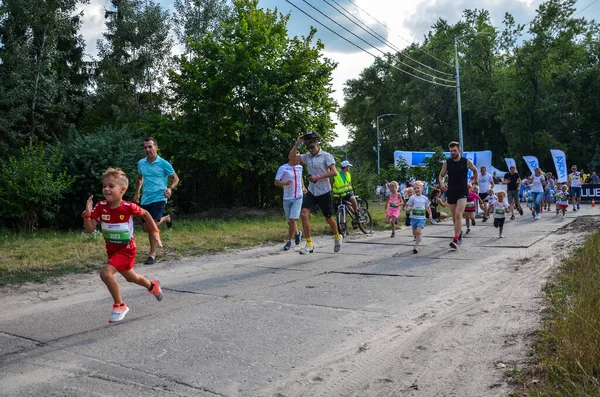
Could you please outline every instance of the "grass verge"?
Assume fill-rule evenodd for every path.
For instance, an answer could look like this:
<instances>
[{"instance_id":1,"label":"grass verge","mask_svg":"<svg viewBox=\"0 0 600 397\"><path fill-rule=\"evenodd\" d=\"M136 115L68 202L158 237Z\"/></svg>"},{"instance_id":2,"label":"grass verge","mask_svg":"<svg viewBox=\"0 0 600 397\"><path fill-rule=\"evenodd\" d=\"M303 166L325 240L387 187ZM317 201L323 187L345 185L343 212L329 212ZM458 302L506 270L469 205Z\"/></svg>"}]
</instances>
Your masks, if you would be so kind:
<instances>
[{"instance_id":1,"label":"grass verge","mask_svg":"<svg viewBox=\"0 0 600 397\"><path fill-rule=\"evenodd\" d=\"M65 274L98 271L106 261L106 254L103 239L99 232L88 234L82 231L56 232L40 232L28 235L5 231L0 231L0 251L5 255L0 266L0 286L28 282L39 282ZM172 229L162 228L161 237L166 248L158 252L158 260L165 257L172 259L224 251L230 249L245 248L265 243L282 242L286 239L287 226L282 214L262 216L253 215L246 219L178 220ZM380 203L372 203L369 210L373 218L375 230L390 230L390 226L385 224L384 204ZM146 259L149 248L147 236L137 225L135 233L138 255L137 260L140 264ZM311 217L312 234L316 236L332 234L321 215ZM403 225L403 215L399 222Z\"/></svg>"},{"instance_id":2,"label":"grass verge","mask_svg":"<svg viewBox=\"0 0 600 397\"><path fill-rule=\"evenodd\" d=\"M543 327L537 335L534 345L535 363L523 377L517 395L540 396L600 396L600 233L594 233L587 240L583 247L575 252L573 256L562 264L555 279L547 284L544 289L548 307L544 315Z\"/></svg>"}]
</instances>

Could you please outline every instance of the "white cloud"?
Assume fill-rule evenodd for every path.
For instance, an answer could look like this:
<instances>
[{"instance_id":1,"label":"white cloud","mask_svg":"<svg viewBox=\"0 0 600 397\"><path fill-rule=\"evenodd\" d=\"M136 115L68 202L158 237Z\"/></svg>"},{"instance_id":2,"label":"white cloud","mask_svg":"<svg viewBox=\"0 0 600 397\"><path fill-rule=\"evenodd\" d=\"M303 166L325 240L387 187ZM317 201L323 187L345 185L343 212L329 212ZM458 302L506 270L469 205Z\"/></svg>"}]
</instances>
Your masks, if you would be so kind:
<instances>
[{"instance_id":1,"label":"white cloud","mask_svg":"<svg viewBox=\"0 0 600 397\"><path fill-rule=\"evenodd\" d=\"M90 0L90 3L85 5L80 6L78 11L83 10L84 14L82 23L81 34L83 35L86 45L86 54L91 57L95 57L97 53L97 48L96 43L98 39L102 38L102 34L105 30L105 9L109 8L110 4L108 0Z\"/></svg>"}]
</instances>

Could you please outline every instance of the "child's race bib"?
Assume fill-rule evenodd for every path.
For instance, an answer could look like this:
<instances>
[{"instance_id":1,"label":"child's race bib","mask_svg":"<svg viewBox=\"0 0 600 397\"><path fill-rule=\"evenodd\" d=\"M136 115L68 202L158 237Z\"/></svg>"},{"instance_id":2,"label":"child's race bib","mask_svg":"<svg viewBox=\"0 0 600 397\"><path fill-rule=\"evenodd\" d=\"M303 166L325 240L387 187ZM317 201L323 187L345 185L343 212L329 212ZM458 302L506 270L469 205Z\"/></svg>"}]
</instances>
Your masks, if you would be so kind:
<instances>
[{"instance_id":1,"label":"child's race bib","mask_svg":"<svg viewBox=\"0 0 600 397\"><path fill-rule=\"evenodd\" d=\"M495 213L499 215L504 215L505 213L505 208L501 207L502 208L497 208L495 209Z\"/></svg>"},{"instance_id":2,"label":"child's race bib","mask_svg":"<svg viewBox=\"0 0 600 397\"><path fill-rule=\"evenodd\" d=\"M427 211L423 208L413 208L412 213L415 216L425 216L426 212Z\"/></svg>"},{"instance_id":3,"label":"child's race bib","mask_svg":"<svg viewBox=\"0 0 600 397\"><path fill-rule=\"evenodd\" d=\"M108 242L116 244L127 244L131 241L131 236L128 223L115 223L117 224L102 223L102 232L105 239Z\"/></svg>"},{"instance_id":4,"label":"child's race bib","mask_svg":"<svg viewBox=\"0 0 600 397\"><path fill-rule=\"evenodd\" d=\"M469 200L466 204L466 208L473 208L474 210L475 206L475 202L469 202Z\"/></svg>"}]
</instances>

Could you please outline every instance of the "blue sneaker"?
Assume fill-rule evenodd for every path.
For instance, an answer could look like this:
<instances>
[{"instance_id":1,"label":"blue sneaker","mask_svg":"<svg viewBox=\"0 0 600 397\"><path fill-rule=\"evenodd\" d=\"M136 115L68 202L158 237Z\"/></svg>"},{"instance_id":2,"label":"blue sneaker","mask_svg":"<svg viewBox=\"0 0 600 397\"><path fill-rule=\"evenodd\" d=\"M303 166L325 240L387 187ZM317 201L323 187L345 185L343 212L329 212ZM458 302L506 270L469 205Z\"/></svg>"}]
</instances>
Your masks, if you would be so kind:
<instances>
[{"instance_id":1,"label":"blue sneaker","mask_svg":"<svg viewBox=\"0 0 600 397\"><path fill-rule=\"evenodd\" d=\"M291 240L288 240L284 246L284 250L286 251L290 249L291 247Z\"/></svg>"},{"instance_id":2,"label":"blue sneaker","mask_svg":"<svg viewBox=\"0 0 600 397\"><path fill-rule=\"evenodd\" d=\"M302 231L298 231L298 232L295 236L295 245L299 245L301 242L302 235Z\"/></svg>"},{"instance_id":3,"label":"blue sneaker","mask_svg":"<svg viewBox=\"0 0 600 397\"><path fill-rule=\"evenodd\" d=\"M581 205L577 204L577 210L580 210L580 206Z\"/></svg>"}]
</instances>

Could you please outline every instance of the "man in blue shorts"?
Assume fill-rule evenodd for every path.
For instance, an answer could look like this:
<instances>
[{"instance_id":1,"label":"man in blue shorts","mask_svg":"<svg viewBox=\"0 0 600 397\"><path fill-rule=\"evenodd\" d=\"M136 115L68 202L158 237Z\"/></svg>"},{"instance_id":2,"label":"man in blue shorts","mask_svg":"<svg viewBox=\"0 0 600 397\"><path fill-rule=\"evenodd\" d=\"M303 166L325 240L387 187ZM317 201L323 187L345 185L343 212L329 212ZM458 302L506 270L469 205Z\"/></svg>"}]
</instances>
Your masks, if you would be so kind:
<instances>
[{"instance_id":1,"label":"man in blue shorts","mask_svg":"<svg viewBox=\"0 0 600 397\"><path fill-rule=\"evenodd\" d=\"M579 211L580 207L582 188L581 189L582 183L583 178L581 172L577 172L577 166L573 165L571 168L571 173L568 177L568 184L569 184L573 207L573 211Z\"/></svg>"},{"instance_id":2,"label":"man in blue shorts","mask_svg":"<svg viewBox=\"0 0 600 397\"><path fill-rule=\"evenodd\" d=\"M174 215L171 211L167 216L162 216L168 199L179 182L179 179L172 166L169 162L163 159L157 154L158 148L156 140L152 136L144 139L143 147L147 157L138 161L138 178L137 189L133 201L140 204L141 208L149 212L152 217L155 221L157 228L165 221L168 227L172 227ZM149 234L150 249L149 258L143 263L149 265L154 264L156 259L156 249L157 245L151 234L155 230L150 230L147 224L143 222L143 230ZM171 185L167 187L169 176L171 179ZM142 199L140 203L140 191L142 194Z\"/></svg>"}]
</instances>

